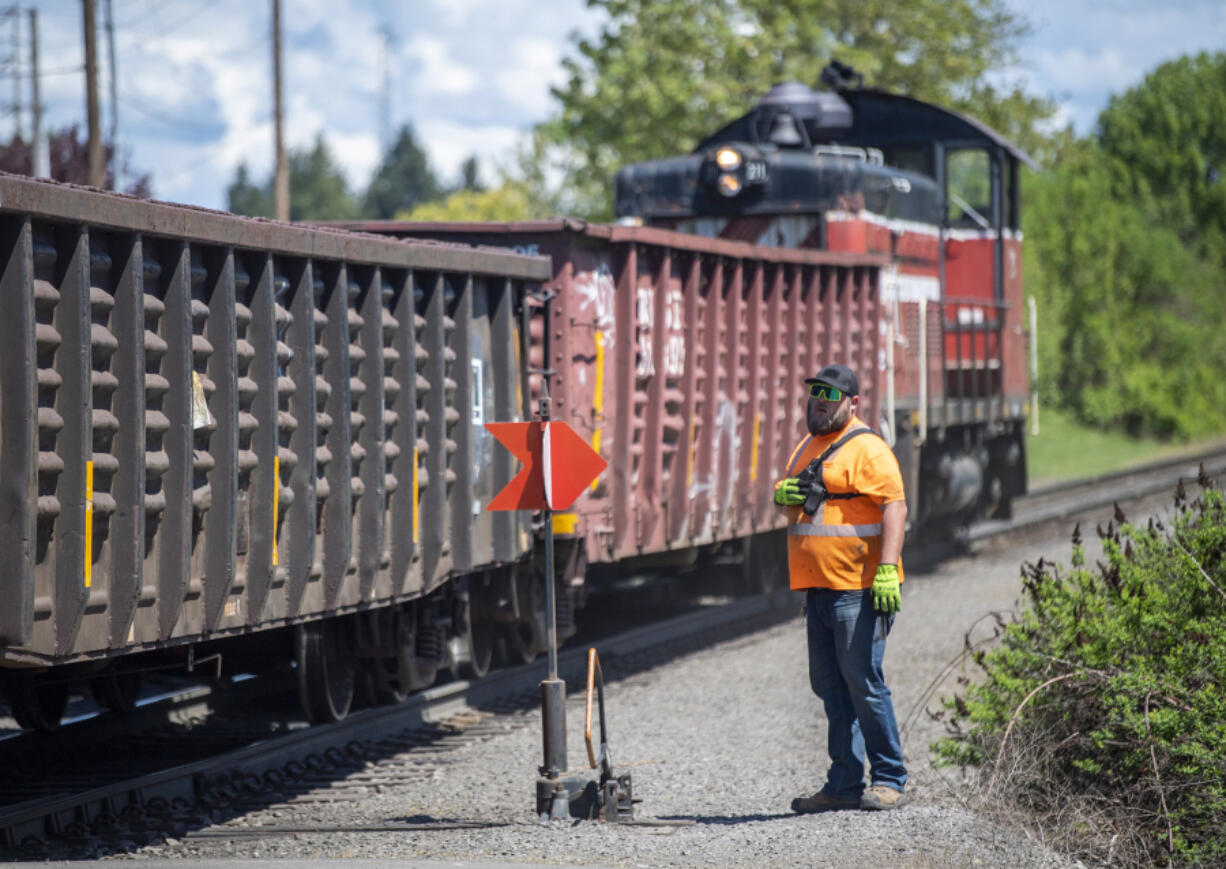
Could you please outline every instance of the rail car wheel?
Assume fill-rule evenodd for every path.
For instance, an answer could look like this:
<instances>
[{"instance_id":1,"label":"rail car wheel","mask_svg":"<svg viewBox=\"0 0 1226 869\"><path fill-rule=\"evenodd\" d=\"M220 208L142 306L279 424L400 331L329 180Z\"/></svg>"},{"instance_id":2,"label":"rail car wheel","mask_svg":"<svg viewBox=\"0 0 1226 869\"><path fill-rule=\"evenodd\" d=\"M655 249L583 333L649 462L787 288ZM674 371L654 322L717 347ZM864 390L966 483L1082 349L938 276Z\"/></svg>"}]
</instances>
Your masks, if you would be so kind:
<instances>
[{"instance_id":1,"label":"rail car wheel","mask_svg":"<svg viewBox=\"0 0 1226 869\"><path fill-rule=\"evenodd\" d=\"M395 704L403 701L409 693L429 687L435 679L437 668L433 663L422 658L418 647L421 636L418 623L419 613L414 606L397 608L392 614L391 640L394 647L387 650L392 654L370 659L366 676L369 680L372 698L378 704Z\"/></svg>"},{"instance_id":2,"label":"rail car wheel","mask_svg":"<svg viewBox=\"0 0 1226 869\"><path fill-rule=\"evenodd\" d=\"M484 677L490 670L498 625L491 619L474 613L470 617L467 630L459 638L464 653L458 662L458 674L461 679L478 679Z\"/></svg>"},{"instance_id":3,"label":"rail car wheel","mask_svg":"<svg viewBox=\"0 0 1226 869\"><path fill-rule=\"evenodd\" d=\"M393 705L403 702L409 694L400 677L397 657L368 658L364 671L361 675L363 683L362 703L369 702L373 705Z\"/></svg>"},{"instance_id":4,"label":"rail car wheel","mask_svg":"<svg viewBox=\"0 0 1226 869\"><path fill-rule=\"evenodd\" d=\"M129 713L135 709L140 696L141 676L138 671L118 669L106 672L89 680L89 687L94 700L102 707L118 714Z\"/></svg>"},{"instance_id":5,"label":"rail car wheel","mask_svg":"<svg viewBox=\"0 0 1226 869\"><path fill-rule=\"evenodd\" d=\"M509 667L531 663L546 647L546 624L547 618L545 600L546 594L543 576L526 571L518 577L517 588L521 617L504 625L500 642L500 655Z\"/></svg>"},{"instance_id":6,"label":"rail car wheel","mask_svg":"<svg viewBox=\"0 0 1226 869\"><path fill-rule=\"evenodd\" d=\"M354 698L357 679L357 662L347 635L347 623L343 620L330 619L301 625L296 629L296 657L300 702L309 720L314 723L326 723L340 721L347 715Z\"/></svg>"},{"instance_id":7,"label":"rail car wheel","mask_svg":"<svg viewBox=\"0 0 1226 869\"><path fill-rule=\"evenodd\" d=\"M459 679L479 679L487 674L491 666L498 627L490 613L482 590L472 590L457 619L457 631L451 642L452 671Z\"/></svg>"},{"instance_id":8,"label":"rail car wheel","mask_svg":"<svg viewBox=\"0 0 1226 869\"><path fill-rule=\"evenodd\" d=\"M14 718L23 729L48 732L58 728L67 706L68 694L68 683L63 681L50 681L45 674L14 673L10 675L7 687L10 709Z\"/></svg>"}]
</instances>

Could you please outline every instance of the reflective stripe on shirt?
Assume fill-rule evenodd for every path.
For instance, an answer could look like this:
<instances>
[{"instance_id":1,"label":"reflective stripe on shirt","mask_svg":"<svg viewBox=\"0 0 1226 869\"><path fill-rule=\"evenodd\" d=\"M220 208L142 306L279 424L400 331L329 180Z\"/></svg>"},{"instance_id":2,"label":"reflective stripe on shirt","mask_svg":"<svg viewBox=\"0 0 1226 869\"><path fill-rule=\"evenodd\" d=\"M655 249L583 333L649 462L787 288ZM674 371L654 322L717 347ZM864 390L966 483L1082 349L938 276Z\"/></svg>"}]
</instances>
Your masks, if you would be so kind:
<instances>
[{"instance_id":1,"label":"reflective stripe on shirt","mask_svg":"<svg viewBox=\"0 0 1226 869\"><path fill-rule=\"evenodd\" d=\"M861 525L823 524L795 524L788 526L787 532L789 536L850 537L869 537L880 536L883 532L883 523L878 523Z\"/></svg>"}]
</instances>

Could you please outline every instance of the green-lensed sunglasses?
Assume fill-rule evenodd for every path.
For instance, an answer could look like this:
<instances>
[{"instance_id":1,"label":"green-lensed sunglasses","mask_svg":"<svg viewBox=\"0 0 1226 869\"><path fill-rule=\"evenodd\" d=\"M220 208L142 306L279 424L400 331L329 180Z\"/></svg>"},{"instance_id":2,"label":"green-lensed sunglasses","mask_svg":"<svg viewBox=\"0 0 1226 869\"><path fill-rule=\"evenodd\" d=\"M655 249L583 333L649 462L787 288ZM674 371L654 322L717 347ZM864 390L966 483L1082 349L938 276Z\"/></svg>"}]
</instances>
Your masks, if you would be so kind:
<instances>
[{"instance_id":1,"label":"green-lensed sunglasses","mask_svg":"<svg viewBox=\"0 0 1226 869\"><path fill-rule=\"evenodd\" d=\"M810 395L811 398L824 400L835 402L841 401L847 393L837 388L826 384L818 383L811 384Z\"/></svg>"}]
</instances>

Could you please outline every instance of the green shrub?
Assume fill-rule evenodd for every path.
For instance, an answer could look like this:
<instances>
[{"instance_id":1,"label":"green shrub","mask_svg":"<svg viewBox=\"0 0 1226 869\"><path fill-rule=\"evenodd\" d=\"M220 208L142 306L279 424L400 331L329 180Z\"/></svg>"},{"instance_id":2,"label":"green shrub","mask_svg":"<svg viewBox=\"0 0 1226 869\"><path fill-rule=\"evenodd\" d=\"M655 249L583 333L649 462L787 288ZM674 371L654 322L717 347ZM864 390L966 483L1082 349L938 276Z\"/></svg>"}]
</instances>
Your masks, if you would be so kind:
<instances>
[{"instance_id":1,"label":"green shrub","mask_svg":"<svg viewBox=\"0 0 1226 869\"><path fill-rule=\"evenodd\" d=\"M1146 528L1127 525L1117 507L1116 522L1100 528L1106 559L1089 568L1075 530L1072 568L1065 571L1043 559L1022 569L1027 606L991 651L974 653L987 677L947 703L950 735L933 746L939 760L982 767L985 795L1064 827L1063 845L1084 855L1143 864L1226 865L1226 502L1201 471L1202 496L1190 503L1181 483L1171 528L1152 520Z\"/></svg>"}]
</instances>

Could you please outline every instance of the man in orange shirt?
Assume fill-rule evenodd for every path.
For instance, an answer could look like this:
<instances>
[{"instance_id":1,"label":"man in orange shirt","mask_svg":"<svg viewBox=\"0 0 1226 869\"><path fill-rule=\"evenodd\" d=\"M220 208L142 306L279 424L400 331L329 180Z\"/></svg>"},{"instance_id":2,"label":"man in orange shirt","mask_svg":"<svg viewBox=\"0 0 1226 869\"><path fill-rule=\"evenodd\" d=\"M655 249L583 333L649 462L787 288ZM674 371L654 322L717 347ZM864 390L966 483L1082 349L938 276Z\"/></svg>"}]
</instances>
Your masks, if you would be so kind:
<instances>
[{"instance_id":1,"label":"man in orange shirt","mask_svg":"<svg viewBox=\"0 0 1226 869\"><path fill-rule=\"evenodd\" d=\"M788 550L791 589L806 590L806 617L811 687L823 703L828 720L828 748L831 764L825 785L815 794L794 799L792 811L807 813L849 808L892 809L905 802L906 771L890 692L885 683L882 666L886 637L900 608L901 554L907 511L899 465L888 445L855 415L860 400L858 378L849 367L833 363L805 382L809 388L806 409L810 435L794 450L785 479L776 484L775 501L789 511ZM870 767L871 786L863 786L866 756Z\"/></svg>"}]
</instances>

